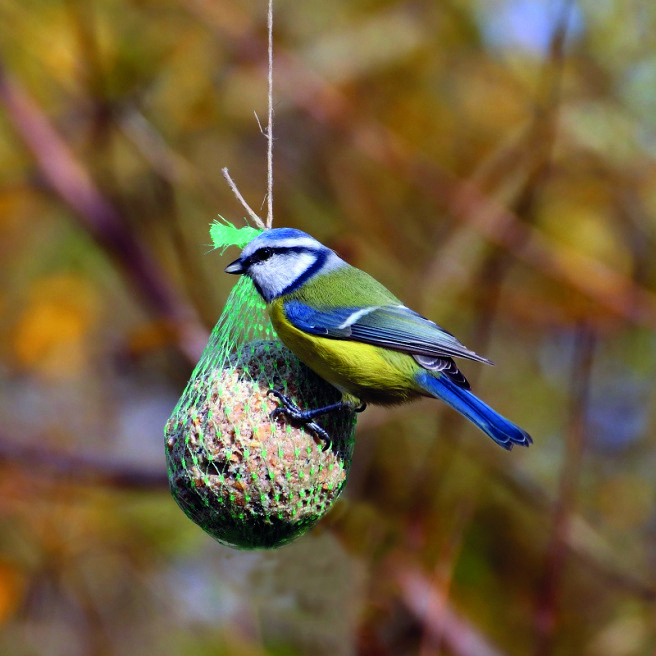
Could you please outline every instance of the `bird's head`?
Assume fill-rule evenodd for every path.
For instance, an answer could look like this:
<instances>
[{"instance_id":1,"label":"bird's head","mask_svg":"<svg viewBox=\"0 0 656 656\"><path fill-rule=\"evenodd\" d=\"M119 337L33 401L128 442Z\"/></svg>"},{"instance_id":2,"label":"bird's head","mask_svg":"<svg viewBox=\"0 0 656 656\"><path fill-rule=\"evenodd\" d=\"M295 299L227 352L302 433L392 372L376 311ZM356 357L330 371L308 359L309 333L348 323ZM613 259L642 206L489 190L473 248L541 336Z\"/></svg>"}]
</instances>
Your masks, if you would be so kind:
<instances>
[{"instance_id":1,"label":"bird's head","mask_svg":"<svg viewBox=\"0 0 656 656\"><path fill-rule=\"evenodd\" d=\"M287 228L266 230L246 245L239 257L225 268L225 273L236 274L245 274L251 278L261 296L267 302L297 289L312 277L345 264L335 253L307 234L299 230Z\"/></svg>"}]
</instances>

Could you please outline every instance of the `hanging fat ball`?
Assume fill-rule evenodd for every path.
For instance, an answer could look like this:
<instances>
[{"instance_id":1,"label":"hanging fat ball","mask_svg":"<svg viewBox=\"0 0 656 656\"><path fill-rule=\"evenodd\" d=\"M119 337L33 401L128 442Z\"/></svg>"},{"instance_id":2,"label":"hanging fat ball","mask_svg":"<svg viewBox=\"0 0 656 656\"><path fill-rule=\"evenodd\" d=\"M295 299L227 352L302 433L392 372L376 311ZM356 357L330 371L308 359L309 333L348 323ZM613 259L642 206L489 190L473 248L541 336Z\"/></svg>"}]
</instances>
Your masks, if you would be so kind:
<instances>
[{"instance_id":1,"label":"hanging fat ball","mask_svg":"<svg viewBox=\"0 0 656 656\"><path fill-rule=\"evenodd\" d=\"M340 400L340 393L304 365L277 340L256 340L240 344L225 360L207 358L216 353L217 345L210 343L181 400L165 427L166 453L171 491L176 501L188 517L221 543L235 547L248 549L277 547L294 539L309 529L329 510L343 489L349 472L354 446L355 415L353 410L345 409L317 419L317 423L331 437L328 446L317 438L316 432L279 414L272 419L271 414L280 404L270 393L271 389L282 391L288 399L300 408L328 405Z\"/></svg>"}]
</instances>

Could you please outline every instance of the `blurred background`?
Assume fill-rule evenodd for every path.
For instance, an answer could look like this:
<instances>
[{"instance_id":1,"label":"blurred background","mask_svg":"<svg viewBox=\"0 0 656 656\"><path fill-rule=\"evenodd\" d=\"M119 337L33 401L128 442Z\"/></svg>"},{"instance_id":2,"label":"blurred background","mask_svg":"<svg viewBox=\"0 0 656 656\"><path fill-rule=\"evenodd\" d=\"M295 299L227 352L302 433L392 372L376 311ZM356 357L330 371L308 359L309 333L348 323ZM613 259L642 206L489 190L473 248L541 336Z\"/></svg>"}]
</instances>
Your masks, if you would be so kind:
<instances>
[{"instance_id":1,"label":"blurred background","mask_svg":"<svg viewBox=\"0 0 656 656\"><path fill-rule=\"evenodd\" d=\"M266 189L266 145L255 116L266 117L266 0L0 0L0 653L14 656L378 654L652 656L656 648L655 382L656 362L656 4L645 0L349 0L277 1L275 19L275 225L305 229L496 364L495 368L463 363L477 394L534 435L533 448L505 453L446 407L426 401L391 410L371 408L360 418L354 464L346 491L332 512L308 535L277 551L245 553L219 546L186 518L168 494L162 430L235 280L221 271L238 252L210 253L208 225L219 214L239 224L244 214L219 172L226 165L249 203L259 212Z\"/></svg>"}]
</instances>

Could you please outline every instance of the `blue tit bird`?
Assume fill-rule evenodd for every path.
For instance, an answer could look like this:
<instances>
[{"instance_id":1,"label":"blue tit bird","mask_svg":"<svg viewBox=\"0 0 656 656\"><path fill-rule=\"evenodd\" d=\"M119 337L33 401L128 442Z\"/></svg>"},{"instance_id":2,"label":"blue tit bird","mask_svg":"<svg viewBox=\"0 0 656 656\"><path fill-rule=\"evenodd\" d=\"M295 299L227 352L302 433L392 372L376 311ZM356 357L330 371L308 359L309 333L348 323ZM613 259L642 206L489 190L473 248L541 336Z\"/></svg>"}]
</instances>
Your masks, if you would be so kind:
<instances>
[{"instance_id":1,"label":"blue tit bird","mask_svg":"<svg viewBox=\"0 0 656 656\"><path fill-rule=\"evenodd\" d=\"M333 251L302 231L286 228L266 230L245 246L239 258L226 267L225 273L248 275L266 303L272 324L282 342L307 366L342 392L342 401L329 406L302 411L278 391L272 391L282 404L278 410L297 420L304 422L329 443L329 437L313 420L320 415L346 406L361 411L367 404L394 405L422 397L433 397L441 400L463 415L503 448L509 450L515 445L527 446L533 442L529 434L499 414L471 393L468 381L452 359L458 357L491 364L489 360L468 349L451 334L406 306L379 282L366 273L348 264Z\"/></svg>"}]
</instances>

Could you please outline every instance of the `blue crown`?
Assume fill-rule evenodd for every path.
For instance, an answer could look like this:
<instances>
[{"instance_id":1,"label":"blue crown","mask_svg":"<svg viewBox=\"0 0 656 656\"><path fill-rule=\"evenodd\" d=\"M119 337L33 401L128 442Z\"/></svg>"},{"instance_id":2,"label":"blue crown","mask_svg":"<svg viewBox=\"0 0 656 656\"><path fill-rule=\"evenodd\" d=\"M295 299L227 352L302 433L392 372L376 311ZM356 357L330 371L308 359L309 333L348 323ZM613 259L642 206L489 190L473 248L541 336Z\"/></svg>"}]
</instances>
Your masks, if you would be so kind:
<instances>
[{"instance_id":1,"label":"blue crown","mask_svg":"<svg viewBox=\"0 0 656 656\"><path fill-rule=\"evenodd\" d=\"M303 238L308 238L313 239L310 235L300 230L289 228L275 228L264 231L258 238L259 241L274 241L286 239Z\"/></svg>"}]
</instances>

